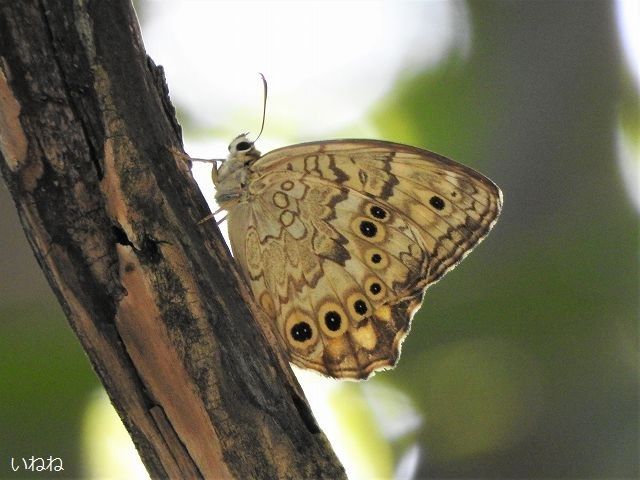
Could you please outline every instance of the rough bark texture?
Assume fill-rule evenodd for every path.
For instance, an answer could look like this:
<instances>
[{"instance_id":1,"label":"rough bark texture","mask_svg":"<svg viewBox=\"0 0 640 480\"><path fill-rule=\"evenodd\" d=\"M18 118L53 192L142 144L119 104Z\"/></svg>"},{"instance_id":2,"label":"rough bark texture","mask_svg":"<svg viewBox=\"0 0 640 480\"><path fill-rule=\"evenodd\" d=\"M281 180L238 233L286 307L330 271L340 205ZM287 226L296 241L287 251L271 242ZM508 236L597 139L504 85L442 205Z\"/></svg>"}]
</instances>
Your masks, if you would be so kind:
<instances>
[{"instance_id":1,"label":"rough bark texture","mask_svg":"<svg viewBox=\"0 0 640 480\"><path fill-rule=\"evenodd\" d=\"M214 223L196 224L209 212L184 160L170 151L181 144L181 132L168 99L162 71L146 56L133 10L128 0L92 1L0 0L0 169L12 195L28 239L69 320L132 437L151 476L181 478L342 478L345 474L316 422L267 322L254 320L255 308Z\"/></svg>"}]
</instances>

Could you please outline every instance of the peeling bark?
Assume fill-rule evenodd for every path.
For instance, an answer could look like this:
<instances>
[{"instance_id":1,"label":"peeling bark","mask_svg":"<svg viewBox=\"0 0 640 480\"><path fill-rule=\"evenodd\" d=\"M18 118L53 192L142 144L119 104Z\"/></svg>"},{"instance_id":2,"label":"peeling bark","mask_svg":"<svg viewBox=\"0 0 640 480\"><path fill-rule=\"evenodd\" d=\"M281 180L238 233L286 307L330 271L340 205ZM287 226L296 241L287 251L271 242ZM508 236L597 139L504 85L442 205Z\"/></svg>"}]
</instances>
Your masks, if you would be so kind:
<instances>
[{"instance_id":1,"label":"peeling bark","mask_svg":"<svg viewBox=\"0 0 640 480\"><path fill-rule=\"evenodd\" d=\"M0 0L0 169L12 195L29 242L70 323L134 441L152 478L344 478L344 472L312 415L271 327L259 314L214 223L197 224L209 211L183 159L170 153L181 145L181 131L168 98L163 72L146 55L133 9L126 0L57 2Z\"/></svg>"}]
</instances>

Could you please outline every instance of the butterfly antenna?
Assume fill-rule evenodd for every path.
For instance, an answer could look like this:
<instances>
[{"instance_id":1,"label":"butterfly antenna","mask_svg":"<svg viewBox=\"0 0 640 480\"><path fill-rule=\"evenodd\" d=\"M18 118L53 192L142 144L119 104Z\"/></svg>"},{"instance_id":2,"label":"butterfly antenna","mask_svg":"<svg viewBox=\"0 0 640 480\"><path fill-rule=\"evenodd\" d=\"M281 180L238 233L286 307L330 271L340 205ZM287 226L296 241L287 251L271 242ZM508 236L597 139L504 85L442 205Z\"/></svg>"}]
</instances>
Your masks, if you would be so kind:
<instances>
[{"instance_id":1,"label":"butterfly antenna","mask_svg":"<svg viewBox=\"0 0 640 480\"><path fill-rule=\"evenodd\" d=\"M268 90L267 82L265 76L261 73L259 73L263 83L263 111L261 127L259 134L253 142L254 143L259 139L263 131L265 122L266 114L266 109Z\"/></svg>"}]
</instances>

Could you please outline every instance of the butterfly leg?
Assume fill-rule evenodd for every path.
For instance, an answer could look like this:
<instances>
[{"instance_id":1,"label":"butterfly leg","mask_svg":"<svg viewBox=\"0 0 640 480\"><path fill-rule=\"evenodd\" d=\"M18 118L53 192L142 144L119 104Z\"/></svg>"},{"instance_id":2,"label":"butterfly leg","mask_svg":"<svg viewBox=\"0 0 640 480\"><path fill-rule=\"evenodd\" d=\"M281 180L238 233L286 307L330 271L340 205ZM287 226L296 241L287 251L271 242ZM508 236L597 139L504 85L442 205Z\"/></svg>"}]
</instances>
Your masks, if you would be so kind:
<instances>
[{"instance_id":1,"label":"butterfly leg","mask_svg":"<svg viewBox=\"0 0 640 480\"><path fill-rule=\"evenodd\" d=\"M212 165L212 171L211 175L214 185L218 186L218 164L225 161L222 159L205 159L189 157L192 162L197 162L208 163Z\"/></svg>"},{"instance_id":2,"label":"butterfly leg","mask_svg":"<svg viewBox=\"0 0 640 480\"><path fill-rule=\"evenodd\" d=\"M199 221L198 220L198 225L202 224L212 219L214 219L217 214L224 210L223 208L219 208L219 209L212 213L211 213ZM226 220L227 216L225 215L223 218L216 222L218 226L219 225Z\"/></svg>"},{"instance_id":3,"label":"butterfly leg","mask_svg":"<svg viewBox=\"0 0 640 480\"><path fill-rule=\"evenodd\" d=\"M168 146L167 149L174 157L175 158L181 160L187 167L190 171L192 164L192 160L190 156L176 147L172 146Z\"/></svg>"},{"instance_id":4,"label":"butterfly leg","mask_svg":"<svg viewBox=\"0 0 640 480\"><path fill-rule=\"evenodd\" d=\"M190 168L193 162L209 163L213 165L212 177L214 181L214 184L217 184L218 175L217 164L224 162L224 159L206 159L191 157L184 152L173 146L166 147L173 156L181 160Z\"/></svg>"}]
</instances>

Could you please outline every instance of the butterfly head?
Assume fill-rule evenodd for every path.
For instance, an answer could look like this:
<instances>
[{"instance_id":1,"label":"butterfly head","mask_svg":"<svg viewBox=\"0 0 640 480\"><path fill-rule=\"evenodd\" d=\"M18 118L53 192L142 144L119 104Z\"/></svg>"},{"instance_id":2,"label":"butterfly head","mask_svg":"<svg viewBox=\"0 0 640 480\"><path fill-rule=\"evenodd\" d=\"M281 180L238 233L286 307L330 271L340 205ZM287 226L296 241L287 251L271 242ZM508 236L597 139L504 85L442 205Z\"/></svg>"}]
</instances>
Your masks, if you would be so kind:
<instances>
[{"instance_id":1,"label":"butterfly head","mask_svg":"<svg viewBox=\"0 0 640 480\"><path fill-rule=\"evenodd\" d=\"M244 166L253 162L259 158L261 154L255 147L254 141L249 140L247 133L243 133L234 138L228 147L229 153L226 161L235 162Z\"/></svg>"},{"instance_id":2,"label":"butterfly head","mask_svg":"<svg viewBox=\"0 0 640 480\"><path fill-rule=\"evenodd\" d=\"M249 140L246 132L233 139L229 146L229 154L226 160L217 168L212 172L212 176L216 189L216 200L221 207L227 209L232 205L239 202L246 193L245 190L247 186L249 173L251 164L261 157L261 153L255 148L254 141Z\"/></svg>"}]
</instances>

